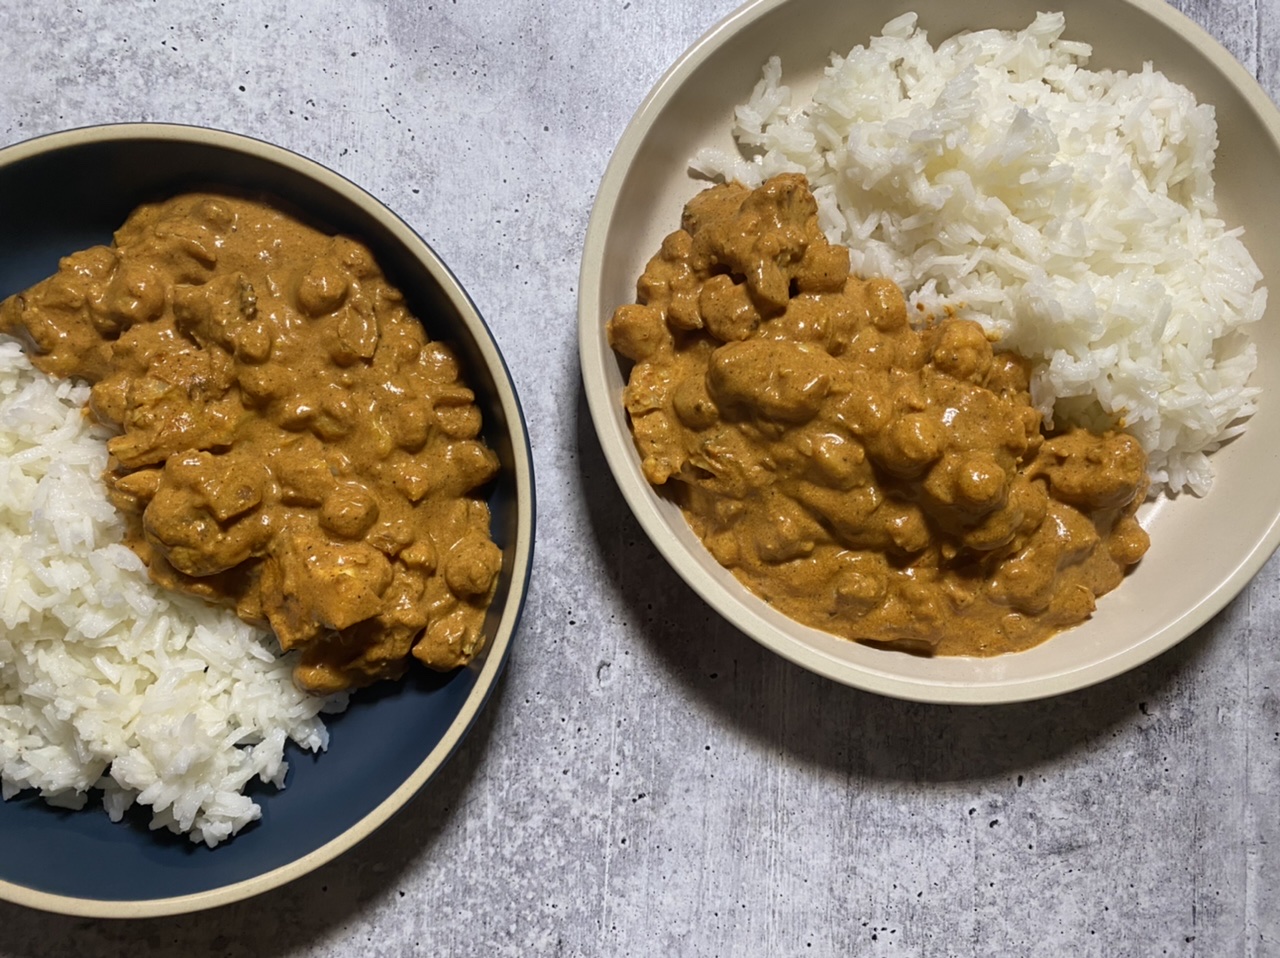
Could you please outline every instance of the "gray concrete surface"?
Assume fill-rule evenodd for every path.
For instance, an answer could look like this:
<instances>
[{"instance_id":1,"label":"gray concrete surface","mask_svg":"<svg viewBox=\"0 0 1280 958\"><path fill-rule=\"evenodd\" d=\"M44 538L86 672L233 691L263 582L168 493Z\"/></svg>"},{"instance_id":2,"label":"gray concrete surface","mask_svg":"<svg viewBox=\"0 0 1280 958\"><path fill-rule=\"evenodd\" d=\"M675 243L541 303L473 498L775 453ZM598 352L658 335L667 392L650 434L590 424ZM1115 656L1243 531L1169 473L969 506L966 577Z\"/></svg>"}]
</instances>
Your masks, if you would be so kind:
<instances>
[{"instance_id":1,"label":"gray concrete surface","mask_svg":"<svg viewBox=\"0 0 1280 958\"><path fill-rule=\"evenodd\" d=\"M1241 597L1199 633L1155 662L1103 686L1048 702L988 709L933 708L882 699L816 679L766 652L707 610L666 567L631 518L605 467L582 402L574 339L578 259L590 205L610 151L649 86L685 47L735 5L733 0L590 0L490 3L473 0L267 0L237 3L80 0L78 4L0 6L0 144L86 123L146 119L206 124L259 136L320 160L365 186L403 215L456 269L504 347L527 411L539 477L538 562L510 670L471 738L437 781L369 842L289 887L208 914L132 923L67 919L0 904L0 956L216 955L877 955L1280 956L1280 671L1274 651L1280 626L1280 565L1272 562ZM1275 94L1280 88L1280 0L1178 0L1175 4L1214 33Z\"/></svg>"}]
</instances>

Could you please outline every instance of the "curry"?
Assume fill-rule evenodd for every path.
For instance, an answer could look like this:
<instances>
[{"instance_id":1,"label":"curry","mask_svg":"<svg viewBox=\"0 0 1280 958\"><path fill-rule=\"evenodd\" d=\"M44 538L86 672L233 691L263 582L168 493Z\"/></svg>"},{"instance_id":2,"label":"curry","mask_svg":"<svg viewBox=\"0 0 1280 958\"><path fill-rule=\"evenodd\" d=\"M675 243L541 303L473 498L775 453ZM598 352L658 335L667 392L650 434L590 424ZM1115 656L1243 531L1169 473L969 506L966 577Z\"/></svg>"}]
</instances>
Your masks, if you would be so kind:
<instances>
[{"instance_id":1,"label":"curry","mask_svg":"<svg viewBox=\"0 0 1280 958\"><path fill-rule=\"evenodd\" d=\"M160 584L232 606L242 619L272 628L284 650L301 650L294 678L305 689L323 694L402 675L412 656L433 669L450 670L471 660L484 646L483 620L502 564L501 552L489 537L490 511L477 491L496 475L499 460L481 439L481 416L452 351L428 337L365 247L352 239L326 235L264 203L232 195L190 194L138 208L115 234L115 243L66 256L55 275L0 304L0 330L24 339L36 367L54 376L83 378L92 384L89 412L114 431L104 481L130 527L127 540Z\"/></svg>"},{"instance_id":2,"label":"curry","mask_svg":"<svg viewBox=\"0 0 1280 958\"><path fill-rule=\"evenodd\" d=\"M783 613L805 624L849 638L921 653L991 655L1025 649L1091 616L1097 597L1115 588L1150 544L1134 515L1147 487L1146 455L1134 438L1118 430L1099 435L1078 428L1048 434L1030 400L1028 364L1014 354L996 351L979 323L952 316L913 328L901 290L889 280L852 276L847 248L828 243L818 226L816 203L800 175L782 175L751 191L737 183L711 187L686 204L681 229L667 236L639 280L637 302L617 309L607 328L614 350L633 362L624 399L647 481L672 496L712 555L745 585Z\"/></svg>"}]
</instances>

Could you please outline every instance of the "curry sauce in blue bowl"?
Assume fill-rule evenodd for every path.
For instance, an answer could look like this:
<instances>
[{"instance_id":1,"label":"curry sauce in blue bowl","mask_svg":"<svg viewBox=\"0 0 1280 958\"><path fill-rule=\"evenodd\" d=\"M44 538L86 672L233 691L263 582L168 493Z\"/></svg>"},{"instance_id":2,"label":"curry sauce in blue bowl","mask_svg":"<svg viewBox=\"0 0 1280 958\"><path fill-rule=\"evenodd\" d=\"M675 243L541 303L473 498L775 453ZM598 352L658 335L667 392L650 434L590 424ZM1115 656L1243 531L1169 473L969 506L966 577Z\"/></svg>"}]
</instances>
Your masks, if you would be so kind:
<instances>
[{"instance_id":1,"label":"curry sauce in blue bowl","mask_svg":"<svg viewBox=\"0 0 1280 958\"><path fill-rule=\"evenodd\" d=\"M0 803L0 897L32 908L95 917L137 917L188 912L239 900L279 886L331 860L374 831L425 786L462 742L502 673L525 598L534 537L534 491L530 449L522 413L507 367L484 321L453 274L413 230L369 194L317 163L257 140L224 132L175 125L123 124L46 135L0 151L0 300L51 277L70 253L107 245L134 209L189 193L266 198L307 226L329 236L350 237L368 250L429 343L442 343L458 366L476 410L462 433L488 452L471 516L488 516L484 560L460 560L449 570L452 589L484 592L488 602L468 632L467 655L388 666L353 682L346 710L325 717L329 746L317 755L287 745L288 776L282 789L251 781L244 793L260 806L260 817L214 847L151 826L146 811L136 804L114 823L96 794L79 810L52 807L29 788ZM270 620L285 643L291 617L301 607L337 608L323 581L287 580ZM336 530L373 523L369 509L347 508L320 520ZM328 693L344 683L318 679L297 672L302 687ZM411 560L432 569L446 561L430 554ZM359 345L344 361L362 362ZM383 549L390 556L406 548L402 543ZM345 587L340 575L332 580L335 594ZM114 502L138 483L117 488ZM438 644L447 645L448 635L436 628Z\"/></svg>"}]
</instances>

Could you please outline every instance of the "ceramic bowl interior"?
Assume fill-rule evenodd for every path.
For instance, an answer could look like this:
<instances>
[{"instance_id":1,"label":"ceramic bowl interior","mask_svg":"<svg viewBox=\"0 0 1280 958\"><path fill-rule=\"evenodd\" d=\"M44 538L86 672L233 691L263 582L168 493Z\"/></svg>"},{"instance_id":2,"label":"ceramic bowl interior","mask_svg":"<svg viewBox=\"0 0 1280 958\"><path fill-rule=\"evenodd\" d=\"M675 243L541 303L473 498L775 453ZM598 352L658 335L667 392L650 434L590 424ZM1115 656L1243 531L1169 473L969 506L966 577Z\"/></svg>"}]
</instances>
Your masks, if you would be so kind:
<instances>
[{"instance_id":1,"label":"ceramic bowl interior","mask_svg":"<svg viewBox=\"0 0 1280 958\"><path fill-rule=\"evenodd\" d=\"M591 415L611 469L638 521L676 571L716 610L760 643L813 671L853 686L913 700L961 703L1007 702L1061 693L1112 677L1151 658L1190 634L1224 606L1255 574L1280 541L1280 485L1273 481L1280 447L1280 329L1273 306L1252 332L1260 355L1254 383L1263 389L1260 407L1244 436L1213 455L1217 478L1210 495L1149 502L1140 515L1154 542L1148 555L1121 588L1103 598L1092 620L1024 653L993 658L925 658L863 646L796 624L747 592L700 544L675 506L656 495L643 479L621 400L628 365L609 351L604 324L617 306L634 301L636 280L666 234L677 228L683 203L706 184L691 177L687 163L700 147L733 148L730 132L734 107L747 99L768 56L780 55L784 80L799 99L813 90L830 56L866 42L891 18L913 10L935 44L963 29L1022 29L1044 5L1024 0L964 4L941 0L763 0L740 9L710 31L671 67L640 107L614 152L595 202L585 243L580 286L580 359ZM1216 167L1217 199L1227 223L1244 226L1246 243L1270 283L1280 282L1280 237L1273 227L1280 213L1280 124L1275 107L1245 70L1198 26L1159 0L1073 0L1066 9L1066 37L1093 44L1090 67L1141 70L1146 60L1216 108L1220 142Z\"/></svg>"},{"instance_id":2,"label":"ceramic bowl interior","mask_svg":"<svg viewBox=\"0 0 1280 958\"><path fill-rule=\"evenodd\" d=\"M531 460L523 417L506 366L483 320L454 277L419 236L373 197L326 168L274 146L230 134L187 127L139 124L90 128L45 136L0 151L0 298L52 274L63 254L111 240L113 232L137 204L194 189L230 189L270 195L321 230L355 236L368 245L432 337L457 349L483 414L485 438L501 459L502 470L489 495L493 534L505 557L499 584L486 624L488 650L471 666L443 676L416 668L408 679L359 691L344 714L329 718L329 751L316 758L289 746L290 771L286 789L254 791L263 818L212 851L178 837L147 831L145 814L113 825L100 807L72 813L52 809L27 793L0 804L0 897L47 910L94 916L142 916L190 911L248 897L298 877L352 846L392 815L440 768L470 727L502 670L525 596L532 552L534 500Z\"/></svg>"}]
</instances>

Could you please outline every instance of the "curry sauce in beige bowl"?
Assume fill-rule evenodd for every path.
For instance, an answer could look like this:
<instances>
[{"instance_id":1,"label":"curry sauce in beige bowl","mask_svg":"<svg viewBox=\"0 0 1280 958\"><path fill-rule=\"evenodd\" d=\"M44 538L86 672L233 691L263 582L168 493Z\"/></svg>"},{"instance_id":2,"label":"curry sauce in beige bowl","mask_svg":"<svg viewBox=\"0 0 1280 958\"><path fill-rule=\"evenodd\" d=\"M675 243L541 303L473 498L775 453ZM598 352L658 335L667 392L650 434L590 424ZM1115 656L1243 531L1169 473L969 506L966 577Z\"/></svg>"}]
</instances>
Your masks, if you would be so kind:
<instances>
[{"instance_id":1,"label":"curry sauce in beige bowl","mask_svg":"<svg viewBox=\"0 0 1280 958\"><path fill-rule=\"evenodd\" d=\"M779 153L794 161L785 171L840 199L911 186L905 178L877 180L873 162L832 182L826 170L860 148L855 121L849 143L830 147L843 115L860 116L858 97L826 100L832 122L761 136L761 113L804 105L852 48L892 31L904 88L929 86L932 77L914 61L907 34L918 26L935 46L964 31L1005 30L1033 46L1052 25L1033 6L1011 0L974 10L940 2L845 4L816 0L768 0L745 5L693 46L648 95L619 144L597 197L585 245L580 302L580 353L588 403L610 467L638 520L673 567L714 608L757 641L810 670L867 690L922 701L981 703L1033 699L1093 684L1138 665L1192 633L1241 590L1277 545L1280 493L1265 479L1280 432L1270 399L1280 354L1280 336L1253 301L1247 348L1236 341L1221 356L1257 355L1240 421L1208 428L1212 486L1179 455L1151 445L1145 419L1088 399L1045 400L1038 356L1017 353L1030 339L998 316L994 299L977 304L955 295L927 313L923 300L943 287L935 281L922 293L869 269L897 264L878 244L888 230L909 234L921 222L946 221L941 247L965 231L998 247L965 261L971 269L1012 249L1024 269L1023 249L1077 234L1003 234L1004 217L942 218L946 190L911 192L922 205L890 224L855 210L846 223L821 202L815 225L829 238L848 228L849 286L832 280L826 239L804 240L802 224L783 225L776 238L699 238L718 203L776 227L788 203L720 195L739 170L770 186ZM1216 214L1242 233L1263 280L1277 275L1280 251L1267 225L1280 201L1254 187L1280 166L1280 129L1275 108L1241 67L1196 26L1162 4L1086 2L1067 6L1063 48L1095 70L1143 71L1147 62L1211 107L1217 125ZM1025 550L1050 528L1076 557L1033 568ZM941 178L953 192L985 184L983 167L971 165ZM937 138L937 161L918 168L936 174L968 133ZM1066 500L1106 507L1081 523L1055 511ZM796 268L773 290L767 274L786 259L793 248ZM885 124L864 134L888 155L896 149ZM1055 90L1070 87L1075 60L1043 81ZM933 92L953 108L967 88L939 83ZM1036 150L1074 128L1068 118L1036 140ZM804 147L814 142L831 153L805 167ZM827 312L813 306L826 295L853 298ZM904 305L917 336L897 339ZM978 573L957 571L965 554L979 557ZM957 426L979 434L957 446ZM916 386L901 378L910 369L924 370ZM1034 69L1020 54L1010 71ZM1059 314L1035 301L1047 323ZM895 385L876 394L875 377Z\"/></svg>"}]
</instances>

